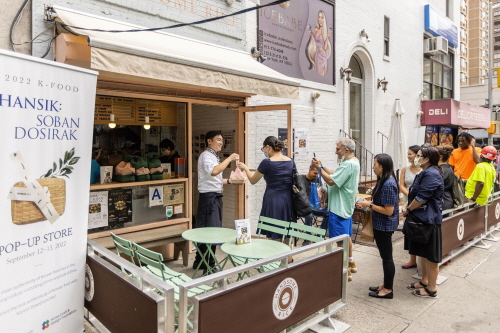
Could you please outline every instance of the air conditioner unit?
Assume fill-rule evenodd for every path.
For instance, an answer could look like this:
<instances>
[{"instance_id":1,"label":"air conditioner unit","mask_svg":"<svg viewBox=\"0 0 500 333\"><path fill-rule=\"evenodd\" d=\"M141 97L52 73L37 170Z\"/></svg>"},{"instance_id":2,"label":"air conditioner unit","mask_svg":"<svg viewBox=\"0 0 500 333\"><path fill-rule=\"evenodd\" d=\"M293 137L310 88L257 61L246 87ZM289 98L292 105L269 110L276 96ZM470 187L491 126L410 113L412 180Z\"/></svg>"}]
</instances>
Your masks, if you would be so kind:
<instances>
[{"instance_id":1,"label":"air conditioner unit","mask_svg":"<svg viewBox=\"0 0 500 333\"><path fill-rule=\"evenodd\" d=\"M433 55L444 54L448 54L448 41L446 38L439 36L440 37L435 37L424 40L424 53L427 54Z\"/></svg>"}]
</instances>

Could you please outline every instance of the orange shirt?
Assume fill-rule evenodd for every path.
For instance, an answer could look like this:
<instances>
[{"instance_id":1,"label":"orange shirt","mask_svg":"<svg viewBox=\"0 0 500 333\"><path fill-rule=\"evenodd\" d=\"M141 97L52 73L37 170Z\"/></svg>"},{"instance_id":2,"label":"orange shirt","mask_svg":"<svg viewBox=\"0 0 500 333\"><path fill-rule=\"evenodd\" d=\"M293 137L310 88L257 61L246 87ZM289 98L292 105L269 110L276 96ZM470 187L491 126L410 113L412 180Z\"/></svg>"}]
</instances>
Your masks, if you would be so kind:
<instances>
[{"instance_id":1,"label":"orange shirt","mask_svg":"<svg viewBox=\"0 0 500 333\"><path fill-rule=\"evenodd\" d=\"M469 148L464 150L460 148L454 149L450 157L448 164L454 166L454 173L459 176L463 179L468 179L474 170L476 166L476 164L473 157L472 146L469 146ZM481 148L475 146L475 148L479 156L481 153Z\"/></svg>"}]
</instances>

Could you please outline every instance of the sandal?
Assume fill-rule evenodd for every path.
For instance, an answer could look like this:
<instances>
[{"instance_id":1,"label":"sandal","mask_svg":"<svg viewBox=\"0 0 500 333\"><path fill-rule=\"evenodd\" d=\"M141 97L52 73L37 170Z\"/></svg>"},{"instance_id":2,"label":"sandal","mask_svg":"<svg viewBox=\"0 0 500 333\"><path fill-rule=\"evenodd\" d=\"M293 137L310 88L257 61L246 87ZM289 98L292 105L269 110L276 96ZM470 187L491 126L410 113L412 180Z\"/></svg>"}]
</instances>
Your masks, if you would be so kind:
<instances>
[{"instance_id":1,"label":"sandal","mask_svg":"<svg viewBox=\"0 0 500 333\"><path fill-rule=\"evenodd\" d=\"M427 298L436 298L438 297L437 293L437 289L436 291L430 291L428 288L424 287L423 289L426 291L427 295L423 295L420 290L421 289L417 289L413 291L412 292L413 295L418 297Z\"/></svg>"},{"instance_id":2,"label":"sandal","mask_svg":"<svg viewBox=\"0 0 500 333\"><path fill-rule=\"evenodd\" d=\"M416 283L412 283L406 287L408 288L406 289L418 289L424 287L422 288L426 288L427 286L427 284L425 284L421 281L420 281ZM421 286L422 287L417 287L416 284L420 284Z\"/></svg>"}]
</instances>

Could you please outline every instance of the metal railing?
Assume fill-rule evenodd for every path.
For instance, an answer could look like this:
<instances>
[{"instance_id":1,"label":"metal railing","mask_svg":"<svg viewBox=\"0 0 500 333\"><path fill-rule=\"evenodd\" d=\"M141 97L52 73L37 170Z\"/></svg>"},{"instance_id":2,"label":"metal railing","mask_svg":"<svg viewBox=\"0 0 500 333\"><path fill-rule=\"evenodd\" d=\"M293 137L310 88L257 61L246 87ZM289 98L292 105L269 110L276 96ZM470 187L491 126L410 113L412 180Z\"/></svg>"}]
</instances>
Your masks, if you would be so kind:
<instances>
[{"instance_id":1,"label":"metal railing","mask_svg":"<svg viewBox=\"0 0 500 333\"><path fill-rule=\"evenodd\" d=\"M359 183L362 184L371 183L377 180L374 175L373 170L373 164L374 154L365 147L359 142L353 138L347 133L340 128L340 132L343 137L347 137L355 142L355 155L359 160L360 164L360 168Z\"/></svg>"},{"instance_id":2,"label":"metal railing","mask_svg":"<svg viewBox=\"0 0 500 333\"><path fill-rule=\"evenodd\" d=\"M388 137L386 135L379 131L377 131L377 136L380 135L381 137L381 149L382 153L386 152L384 150L384 138L386 142L388 141Z\"/></svg>"},{"instance_id":3,"label":"metal railing","mask_svg":"<svg viewBox=\"0 0 500 333\"><path fill-rule=\"evenodd\" d=\"M174 294L175 290L174 286L166 282L126 260L95 242L89 239L87 241L87 255L108 270L128 283L132 291L139 290L157 302L158 333L174 333L175 329L175 325ZM84 316L100 333L110 332L93 314L85 308ZM119 267L130 273L130 275L124 272ZM111 314L113 309L109 309Z\"/></svg>"},{"instance_id":4,"label":"metal railing","mask_svg":"<svg viewBox=\"0 0 500 333\"><path fill-rule=\"evenodd\" d=\"M334 328L336 324L330 317L338 310L347 305L347 297L346 292L348 264L348 241L349 237L346 234L326 240L311 244L306 247L300 247L284 253L225 270L218 273L205 276L179 285L179 292L180 296L179 305L179 333L184 333L189 332L198 333L199 301L206 297L210 297L245 285L253 283L265 277L283 272L290 268L308 261L313 261L326 255L343 249L343 257L342 294L340 302L326 306L321 312L314 315L291 330L287 333L295 333L302 332L315 325L320 324L329 327ZM228 282L228 278L237 275L242 275L251 269L256 269L266 265L277 261L281 262L281 266L273 270L258 274L230 284ZM188 295L190 289L201 285L217 285L217 288L204 294L190 297ZM295 256L305 252L319 249L325 247L325 252L316 251L316 254L306 258L289 263L289 257ZM191 304L194 306L192 322L193 326L192 330L188 330L187 320L188 308ZM342 249L335 244L342 241Z\"/></svg>"}]
</instances>

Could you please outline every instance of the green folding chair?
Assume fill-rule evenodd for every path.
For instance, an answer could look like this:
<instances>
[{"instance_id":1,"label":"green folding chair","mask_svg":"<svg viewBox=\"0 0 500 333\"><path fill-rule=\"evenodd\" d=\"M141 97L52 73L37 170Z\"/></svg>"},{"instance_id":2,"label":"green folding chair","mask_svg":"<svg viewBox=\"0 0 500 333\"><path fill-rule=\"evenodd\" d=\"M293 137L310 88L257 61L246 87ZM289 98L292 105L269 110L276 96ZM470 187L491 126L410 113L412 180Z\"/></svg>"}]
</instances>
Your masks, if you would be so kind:
<instances>
[{"instance_id":1,"label":"green folding chair","mask_svg":"<svg viewBox=\"0 0 500 333\"><path fill-rule=\"evenodd\" d=\"M301 224L297 223L291 223L290 226L289 234L293 240L294 237L300 239L307 240L314 243L325 240L326 230L319 228L311 226Z\"/></svg>"},{"instance_id":2,"label":"green folding chair","mask_svg":"<svg viewBox=\"0 0 500 333\"><path fill-rule=\"evenodd\" d=\"M177 272L167 267L163 262L162 254L145 248L133 242L132 244L140 266L145 270L155 275L164 281L172 283L174 286L174 299L175 301L174 306L176 313L176 324L178 324L179 306L178 308L179 296L179 289L178 285L192 280L190 277L185 274ZM188 290L188 297L192 297L212 290L212 287L202 285ZM188 317L194 308L192 305L188 307ZM193 324L186 318L188 325L193 329Z\"/></svg>"},{"instance_id":3,"label":"green folding chair","mask_svg":"<svg viewBox=\"0 0 500 333\"><path fill-rule=\"evenodd\" d=\"M136 263L134 257L135 259L135 253L132 244L132 242L122 238L110 232L113 241L116 249L117 254L121 257L120 253L124 254L129 257L131 262L135 265ZM141 279L137 276L133 275L131 272L127 271L124 267L120 266L120 267L122 271L130 276L132 276L138 281Z\"/></svg>"}]
</instances>

